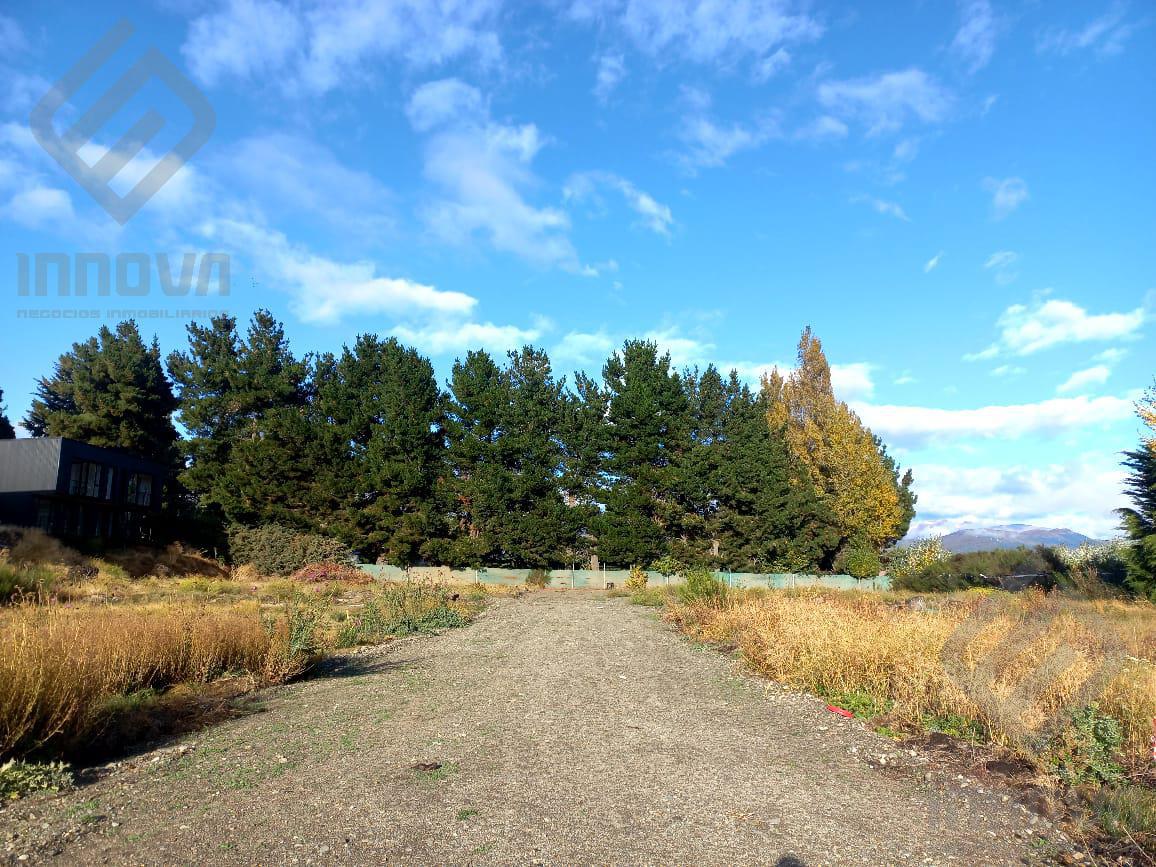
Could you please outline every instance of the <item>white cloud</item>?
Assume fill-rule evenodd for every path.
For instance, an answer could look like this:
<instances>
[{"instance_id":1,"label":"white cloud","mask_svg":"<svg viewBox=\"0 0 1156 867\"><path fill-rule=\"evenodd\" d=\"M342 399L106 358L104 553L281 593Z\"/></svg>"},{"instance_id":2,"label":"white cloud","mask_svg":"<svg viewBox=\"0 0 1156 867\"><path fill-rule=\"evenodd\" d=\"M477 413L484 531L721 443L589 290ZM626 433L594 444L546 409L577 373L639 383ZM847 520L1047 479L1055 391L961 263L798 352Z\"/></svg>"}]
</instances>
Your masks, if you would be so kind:
<instances>
[{"instance_id":1,"label":"white cloud","mask_svg":"<svg viewBox=\"0 0 1156 867\"><path fill-rule=\"evenodd\" d=\"M1144 306L1124 313L1090 314L1083 308L1072 302L1059 299L1049 299L1029 306L1019 304L1008 307L996 321L1000 332L998 342L982 352L966 356L967 360L979 360L994 357L1002 351L1013 355L1026 356L1061 344L1117 340L1135 337L1147 318Z\"/></svg>"},{"instance_id":2,"label":"white cloud","mask_svg":"<svg viewBox=\"0 0 1156 867\"><path fill-rule=\"evenodd\" d=\"M871 206L876 212L880 214L894 217L903 221L911 221L903 208L898 203L871 196L857 196L851 200L856 203L865 203Z\"/></svg>"},{"instance_id":3,"label":"white cloud","mask_svg":"<svg viewBox=\"0 0 1156 867\"><path fill-rule=\"evenodd\" d=\"M432 233L450 244L465 245L479 235L499 252L507 252L543 266L557 266L578 273L584 272L568 236L570 217L559 208L532 206L524 196L538 183L529 166L544 143L535 124L509 125L492 121L486 112L465 115L447 112L449 105L483 106L482 95L468 85L451 80L418 87L411 99L407 112L429 135L424 146L424 175L441 193L424 208L424 218Z\"/></svg>"},{"instance_id":4,"label":"white cloud","mask_svg":"<svg viewBox=\"0 0 1156 867\"><path fill-rule=\"evenodd\" d=\"M865 362L848 363L831 365L832 386L835 393L841 400L851 401L865 399L873 396L875 387L872 374L874 366Z\"/></svg>"},{"instance_id":5,"label":"white cloud","mask_svg":"<svg viewBox=\"0 0 1156 867\"><path fill-rule=\"evenodd\" d=\"M360 83L370 77L377 62L395 59L412 68L423 69L461 58L475 58L484 64L494 64L502 55L496 28L499 0L444 0L435 4L421 0L350 0L337 4L311 0L291 4L274 0L226 0L191 22L182 53L197 79L211 87L227 78L273 80L286 90L321 94L343 85Z\"/></svg>"},{"instance_id":6,"label":"white cloud","mask_svg":"<svg viewBox=\"0 0 1156 867\"><path fill-rule=\"evenodd\" d=\"M899 130L910 118L931 124L944 120L949 112L953 102L951 94L926 73L918 68L909 69L841 81L827 81L819 84L818 95L820 103L832 111L858 120L867 126L869 135Z\"/></svg>"},{"instance_id":7,"label":"white cloud","mask_svg":"<svg viewBox=\"0 0 1156 867\"><path fill-rule=\"evenodd\" d=\"M0 206L0 215L8 218L28 228L40 228L66 226L74 220L75 216L70 196L66 191L56 188L41 186L32 186L13 195L6 205Z\"/></svg>"},{"instance_id":8,"label":"white cloud","mask_svg":"<svg viewBox=\"0 0 1156 867\"><path fill-rule=\"evenodd\" d=\"M424 83L414 91L406 107L407 117L416 131L425 132L454 120L477 120L489 111L479 90L455 78L449 78Z\"/></svg>"},{"instance_id":9,"label":"white cloud","mask_svg":"<svg viewBox=\"0 0 1156 867\"><path fill-rule=\"evenodd\" d=\"M1109 348L1099 353L1093 357L1093 360L1099 362L1110 365L1121 361L1127 354L1127 350L1119 348Z\"/></svg>"},{"instance_id":10,"label":"white cloud","mask_svg":"<svg viewBox=\"0 0 1156 867\"><path fill-rule=\"evenodd\" d=\"M230 77L244 81L268 75L281 70L302 47L305 29L296 12L276 0L226 0L215 11L192 20L181 51L192 73L201 83L211 87Z\"/></svg>"},{"instance_id":11,"label":"white cloud","mask_svg":"<svg viewBox=\"0 0 1156 867\"><path fill-rule=\"evenodd\" d=\"M1050 53L1065 55L1084 50L1091 50L1102 56L1112 56L1121 53L1127 40L1139 25L1124 20L1128 5L1122 2L1114 2L1107 11L1078 30L1060 29L1053 28L1042 33L1037 40L1037 50L1041 53Z\"/></svg>"},{"instance_id":12,"label":"white cloud","mask_svg":"<svg viewBox=\"0 0 1156 867\"><path fill-rule=\"evenodd\" d=\"M1118 534L1118 520L1113 511L1123 505L1123 472L1112 455L1091 451L1065 463L1036 466L1017 465L980 467L965 467L936 464L916 464L913 469L918 495L918 520L913 524L911 536L946 533L963 527L1023 523L1050 528L1066 527L1096 538L1109 538Z\"/></svg>"},{"instance_id":13,"label":"white cloud","mask_svg":"<svg viewBox=\"0 0 1156 867\"><path fill-rule=\"evenodd\" d=\"M1106 396L1096 398L1080 397L1054 398L1035 403L1012 405L994 405L970 409L946 409L916 406L881 405L858 403L853 406L869 427L886 441L899 446L914 447L933 442L938 444L965 439L1008 439L1026 436L1053 436L1075 429L1105 425L1133 417L1133 402L1129 398Z\"/></svg>"},{"instance_id":14,"label":"white cloud","mask_svg":"<svg viewBox=\"0 0 1156 867\"><path fill-rule=\"evenodd\" d=\"M1026 373L1026 369L1018 366L1004 364L997 367L991 370L991 375L997 377L1003 377L1018 376Z\"/></svg>"},{"instance_id":15,"label":"white cloud","mask_svg":"<svg viewBox=\"0 0 1156 867\"><path fill-rule=\"evenodd\" d=\"M225 244L251 260L256 270L278 288L291 294L293 313L306 322L333 323L349 315L380 314L454 317L456 322L472 313L477 299L460 292L445 291L407 279L380 276L374 264L368 261L340 262L320 256L301 246L292 244L282 232L239 220L221 219L202 224L200 233L218 244Z\"/></svg>"},{"instance_id":16,"label":"white cloud","mask_svg":"<svg viewBox=\"0 0 1156 867\"><path fill-rule=\"evenodd\" d=\"M556 360L563 360L577 365L596 364L604 361L619 342L614 339L604 330L600 329L596 332L580 332L572 331L566 334L562 339L551 351L550 356Z\"/></svg>"},{"instance_id":17,"label":"white cloud","mask_svg":"<svg viewBox=\"0 0 1156 867\"><path fill-rule=\"evenodd\" d=\"M1028 187L1021 177L1012 177L1001 179L986 177L983 182L983 188L992 194L992 206L995 219L1003 219L1014 211L1025 201L1029 198Z\"/></svg>"},{"instance_id":18,"label":"white cloud","mask_svg":"<svg viewBox=\"0 0 1156 867\"><path fill-rule=\"evenodd\" d=\"M0 14L0 59L7 60L28 49L28 42L18 23L10 17Z\"/></svg>"},{"instance_id":19,"label":"white cloud","mask_svg":"<svg viewBox=\"0 0 1156 867\"><path fill-rule=\"evenodd\" d=\"M829 115L822 115L807 125L799 129L795 134L796 138L807 140L818 141L840 139L846 137L849 131L847 125L837 118Z\"/></svg>"},{"instance_id":20,"label":"white cloud","mask_svg":"<svg viewBox=\"0 0 1156 867\"><path fill-rule=\"evenodd\" d=\"M961 5L961 23L952 42L952 50L967 65L969 72L974 73L981 69L989 63L994 52L999 26L989 0L966 0Z\"/></svg>"},{"instance_id":21,"label":"white cloud","mask_svg":"<svg viewBox=\"0 0 1156 867\"><path fill-rule=\"evenodd\" d=\"M1074 372L1061 384L1057 388L1057 393L1064 394L1087 390L1090 386L1101 385L1106 382L1111 373L1110 368L1104 365L1099 365Z\"/></svg>"},{"instance_id":22,"label":"white cloud","mask_svg":"<svg viewBox=\"0 0 1156 867\"><path fill-rule=\"evenodd\" d=\"M708 116L709 97L702 93L693 91L688 93L691 110L682 120L679 137L687 147L687 151L679 159L688 169L721 167L734 155L743 151L757 148L780 134L777 122L773 118L765 117L751 124L733 123L729 125L721 125Z\"/></svg>"},{"instance_id":23,"label":"white cloud","mask_svg":"<svg viewBox=\"0 0 1156 867\"><path fill-rule=\"evenodd\" d=\"M919 140L916 138L906 138L897 143L893 150L892 158L897 162L909 162L915 158L919 149Z\"/></svg>"},{"instance_id":24,"label":"white cloud","mask_svg":"<svg viewBox=\"0 0 1156 867\"><path fill-rule=\"evenodd\" d=\"M605 53L598 56L594 94L600 102L605 102L626 76L626 69L624 57L620 54Z\"/></svg>"},{"instance_id":25,"label":"white cloud","mask_svg":"<svg viewBox=\"0 0 1156 867\"><path fill-rule=\"evenodd\" d=\"M938 267L945 252L941 251L936 254L925 264L923 269L925 273L929 273L933 270Z\"/></svg>"},{"instance_id":26,"label":"white cloud","mask_svg":"<svg viewBox=\"0 0 1156 867\"><path fill-rule=\"evenodd\" d=\"M758 75L784 61L774 59L783 45L814 40L823 33L822 25L790 0L750 0L740 3L720 3L707 0L579 0L571 5L571 17L583 21L596 21L617 30L643 52L661 61L676 59L705 64L731 64L738 60L751 60Z\"/></svg>"},{"instance_id":27,"label":"white cloud","mask_svg":"<svg viewBox=\"0 0 1156 867\"><path fill-rule=\"evenodd\" d=\"M754 70L754 76L757 81L764 82L775 76L789 65L791 61L791 54L784 48L780 48L772 54L766 57L757 63Z\"/></svg>"},{"instance_id":28,"label":"white cloud","mask_svg":"<svg viewBox=\"0 0 1156 867\"><path fill-rule=\"evenodd\" d=\"M258 135L243 139L228 148L223 160L214 165L219 180L234 190L241 190L255 197L266 211L274 213L291 213L320 220L328 227L377 240L391 230L394 220L388 211L393 195L370 173L350 168L341 163L331 151L313 140L292 134L279 132Z\"/></svg>"},{"instance_id":29,"label":"white cloud","mask_svg":"<svg viewBox=\"0 0 1156 867\"><path fill-rule=\"evenodd\" d=\"M992 253L985 262L983 268L992 271L996 282L1001 285L1008 285L1018 277L1018 271L1015 267L1019 259L1018 253L1004 250Z\"/></svg>"},{"instance_id":30,"label":"white cloud","mask_svg":"<svg viewBox=\"0 0 1156 867\"><path fill-rule=\"evenodd\" d=\"M674 221L671 209L666 205L660 203L649 194L639 189L628 180L612 173L595 171L575 174L568 180L564 194L568 200L601 202L597 192L600 187L607 187L615 190L621 194L629 207L640 217L643 225L650 230L662 236L669 237Z\"/></svg>"},{"instance_id":31,"label":"white cloud","mask_svg":"<svg viewBox=\"0 0 1156 867\"><path fill-rule=\"evenodd\" d=\"M404 342L431 354L436 355L482 348L494 353L500 353L536 342L542 336L544 329L541 324L526 329L511 325L499 325L489 322L438 322L417 327L402 324L394 327L391 332Z\"/></svg>"}]
</instances>

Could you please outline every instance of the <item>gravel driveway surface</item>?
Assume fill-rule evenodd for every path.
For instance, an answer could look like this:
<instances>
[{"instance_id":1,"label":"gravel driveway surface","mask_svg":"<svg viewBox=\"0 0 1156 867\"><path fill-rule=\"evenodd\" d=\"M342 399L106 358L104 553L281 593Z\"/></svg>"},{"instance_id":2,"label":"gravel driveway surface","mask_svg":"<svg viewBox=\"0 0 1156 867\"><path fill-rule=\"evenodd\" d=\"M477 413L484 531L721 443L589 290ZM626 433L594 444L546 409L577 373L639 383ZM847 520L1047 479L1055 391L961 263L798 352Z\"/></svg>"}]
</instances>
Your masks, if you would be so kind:
<instances>
[{"instance_id":1,"label":"gravel driveway surface","mask_svg":"<svg viewBox=\"0 0 1156 867\"><path fill-rule=\"evenodd\" d=\"M1060 839L1045 820L1029 815L1000 787L930 771L925 759L825 710L823 702L742 674L732 659L684 641L650 611L592 593L545 591L496 602L472 626L435 637L398 642L360 655L334 674L263 693L261 710L122 763L99 781L60 796L36 796L0 810L0 861L131 864L780 864L1022 864L1045 849L1030 836Z\"/></svg>"}]
</instances>

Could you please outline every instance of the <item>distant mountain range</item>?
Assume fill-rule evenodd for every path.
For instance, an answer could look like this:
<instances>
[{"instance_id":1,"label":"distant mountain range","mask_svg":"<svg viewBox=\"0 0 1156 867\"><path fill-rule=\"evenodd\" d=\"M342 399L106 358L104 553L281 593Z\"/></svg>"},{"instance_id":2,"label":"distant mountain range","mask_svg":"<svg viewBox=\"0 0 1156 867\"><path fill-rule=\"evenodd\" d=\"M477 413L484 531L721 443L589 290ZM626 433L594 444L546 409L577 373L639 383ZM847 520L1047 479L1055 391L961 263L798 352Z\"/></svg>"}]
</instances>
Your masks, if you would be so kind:
<instances>
[{"instance_id":1,"label":"distant mountain range","mask_svg":"<svg viewBox=\"0 0 1156 867\"><path fill-rule=\"evenodd\" d=\"M1010 524L984 527L961 529L943 536L941 541L945 549L953 553L960 553L1021 547L1033 547L1039 545L1074 548L1086 543L1094 544L1099 541L1066 528L1045 528L1024 524Z\"/></svg>"}]
</instances>

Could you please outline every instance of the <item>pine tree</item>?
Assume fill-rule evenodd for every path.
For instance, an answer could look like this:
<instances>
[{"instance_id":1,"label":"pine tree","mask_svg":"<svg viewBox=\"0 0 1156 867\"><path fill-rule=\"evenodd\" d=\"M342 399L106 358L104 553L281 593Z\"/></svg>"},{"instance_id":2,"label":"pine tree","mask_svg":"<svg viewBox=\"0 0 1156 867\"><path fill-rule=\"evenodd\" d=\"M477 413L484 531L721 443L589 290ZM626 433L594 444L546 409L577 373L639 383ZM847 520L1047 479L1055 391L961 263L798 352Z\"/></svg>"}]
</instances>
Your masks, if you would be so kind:
<instances>
[{"instance_id":1,"label":"pine tree","mask_svg":"<svg viewBox=\"0 0 1156 867\"><path fill-rule=\"evenodd\" d=\"M244 523L282 522L312 528L309 484L315 465L311 457L315 439L306 420L309 399L308 364L293 357L281 326L267 310L257 310L243 340L238 334L235 318L225 315L215 317L207 327L193 323L188 326L189 349L186 353L173 352L168 359L169 372L179 390L180 420L191 436L186 444L189 462L181 480L198 498L202 506L218 510L226 520Z\"/></svg>"},{"instance_id":2,"label":"pine tree","mask_svg":"<svg viewBox=\"0 0 1156 867\"><path fill-rule=\"evenodd\" d=\"M456 361L452 370L445 410L446 458L448 470L440 489L448 522L447 539L432 546L435 555L449 563L476 566L492 563L501 555L498 524L507 518L504 509L506 480L498 441L503 432L506 396L501 371L487 352L478 350L468 352L464 362Z\"/></svg>"},{"instance_id":3,"label":"pine tree","mask_svg":"<svg viewBox=\"0 0 1156 867\"><path fill-rule=\"evenodd\" d=\"M841 539L833 514L816 492L806 468L791 454L783 430L773 430L767 423L768 404L765 395L754 396L733 371L727 386L729 397L725 428L718 445L716 494L718 507L715 534L719 542L719 564L733 571L806 571L830 562Z\"/></svg>"},{"instance_id":4,"label":"pine tree","mask_svg":"<svg viewBox=\"0 0 1156 867\"><path fill-rule=\"evenodd\" d=\"M177 403L161 364L159 347L155 340L150 346L144 342L134 321L129 320L118 324L115 331L102 326L97 336L76 344L58 360L52 376L41 378L25 423L26 429L34 436L65 437L84 441L97 446L123 449L165 464L175 461L177 434L171 419Z\"/></svg>"},{"instance_id":5,"label":"pine tree","mask_svg":"<svg viewBox=\"0 0 1156 867\"><path fill-rule=\"evenodd\" d=\"M442 465L441 398L431 363L414 349L405 347L392 337L384 341L373 335L360 335L352 349L345 348L339 360L327 355L318 361L315 383L317 395L313 415L314 435L320 444L318 461L322 466L315 481L315 506L318 522L367 556L403 566L418 562L425 541L435 533L434 488Z\"/></svg>"},{"instance_id":6,"label":"pine tree","mask_svg":"<svg viewBox=\"0 0 1156 867\"><path fill-rule=\"evenodd\" d=\"M831 381L830 369L819 341L807 327L799 342L797 369L785 380L776 370L763 381L768 407L768 419L773 429L783 429L792 452L810 472L813 483L834 514L846 544L853 546L865 545L878 548L899 537L906 513L914 509L914 497L909 480L905 487L897 478L897 468L881 449L877 440L848 406L834 396Z\"/></svg>"},{"instance_id":7,"label":"pine tree","mask_svg":"<svg viewBox=\"0 0 1156 867\"><path fill-rule=\"evenodd\" d=\"M1137 406L1138 414L1148 430L1137 449L1125 453L1124 465L1129 470L1125 490L1132 502L1132 507L1118 510L1125 532L1131 541L1127 551L1127 565L1126 584L1135 593L1156 602L1156 386L1152 386Z\"/></svg>"},{"instance_id":8,"label":"pine tree","mask_svg":"<svg viewBox=\"0 0 1156 867\"><path fill-rule=\"evenodd\" d=\"M573 389L563 393L560 436L563 458L559 486L562 497L569 510L570 530L573 547L570 557L574 563L587 559L595 550L594 525L601 513L600 504L605 481L603 470L606 458L605 449L607 428L605 422L608 409L608 397L595 380L579 371L575 374Z\"/></svg>"},{"instance_id":9,"label":"pine tree","mask_svg":"<svg viewBox=\"0 0 1156 867\"><path fill-rule=\"evenodd\" d=\"M677 538L686 517L679 495L678 464L690 445L688 402L678 375L671 371L669 354L659 355L655 342L630 340L605 363L602 373L607 402L603 471L605 484L602 495L604 510L595 522L599 557L614 566L648 565L668 552L672 537Z\"/></svg>"},{"instance_id":10,"label":"pine tree","mask_svg":"<svg viewBox=\"0 0 1156 867\"><path fill-rule=\"evenodd\" d=\"M6 413L6 408L3 402L3 390L0 388L0 439L11 439L15 438L15 431Z\"/></svg>"},{"instance_id":11,"label":"pine tree","mask_svg":"<svg viewBox=\"0 0 1156 867\"><path fill-rule=\"evenodd\" d=\"M731 395L714 365L709 365L704 371L686 370L680 377L687 403L689 443L674 465L679 506L679 526L669 528L670 554L683 563L697 565L714 565L718 562L718 535L716 521L720 464Z\"/></svg>"},{"instance_id":12,"label":"pine tree","mask_svg":"<svg viewBox=\"0 0 1156 867\"><path fill-rule=\"evenodd\" d=\"M507 367L500 369L486 352L472 352L454 367L447 410L447 458L452 471L446 482L452 526L451 557L457 562L525 567L546 567L566 564L574 557L580 513L570 512L559 487L564 473L566 456L561 432L565 426L564 384L554 379L547 353L526 345L521 351L508 353Z\"/></svg>"}]
</instances>

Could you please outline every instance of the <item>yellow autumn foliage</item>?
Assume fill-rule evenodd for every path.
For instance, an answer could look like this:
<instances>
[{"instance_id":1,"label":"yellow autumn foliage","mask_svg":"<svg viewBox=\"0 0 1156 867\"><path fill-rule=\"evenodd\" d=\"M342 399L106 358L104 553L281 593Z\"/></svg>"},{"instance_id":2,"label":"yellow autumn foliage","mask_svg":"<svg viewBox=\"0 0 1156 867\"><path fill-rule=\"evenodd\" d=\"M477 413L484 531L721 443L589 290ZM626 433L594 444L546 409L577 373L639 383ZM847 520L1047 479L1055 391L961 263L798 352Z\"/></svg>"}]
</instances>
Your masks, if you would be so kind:
<instances>
[{"instance_id":1,"label":"yellow autumn foliage","mask_svg":"<svg viewBox=\"0 0 1156 867\"><path fill-rule=\"evenodd\" d=\"M807 469L817 489L833 512L845 537L879 547L894 539L902 520L902 506L894 475L884 458L871 432L845 402L838 400L833 391L830 369L819 340L807 327L799 341L797 366L786 379L776 370L764 379L763 387L768 399L768 421L775 430L784 430L790 449Z\"/></svg>"}]
</instances>

